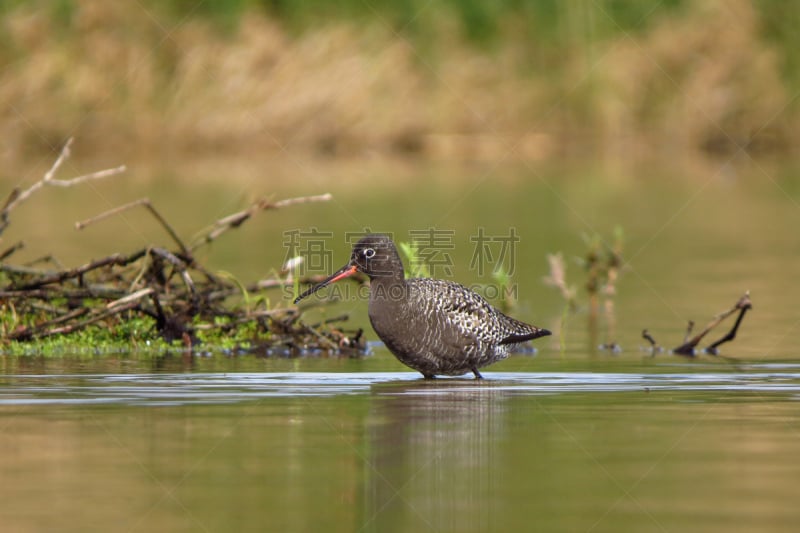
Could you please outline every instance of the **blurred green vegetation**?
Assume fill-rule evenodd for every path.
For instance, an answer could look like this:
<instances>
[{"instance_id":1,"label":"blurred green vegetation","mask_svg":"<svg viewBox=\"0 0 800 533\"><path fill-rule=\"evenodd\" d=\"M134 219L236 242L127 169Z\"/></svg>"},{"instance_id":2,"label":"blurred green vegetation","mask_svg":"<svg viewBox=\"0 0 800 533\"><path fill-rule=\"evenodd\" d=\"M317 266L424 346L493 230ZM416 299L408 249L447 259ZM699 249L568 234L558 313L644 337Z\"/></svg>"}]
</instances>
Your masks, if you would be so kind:
<instances>
[{"instance_id":1,"label":"blurred green vegetation","mask_svg":"<svg viewBox=\"0 0 800 533\"><path fill-rule=\"evenodd\" d=\"M193 0L140 0L140 4L151 12L169 16L178 21L190 18L205 18L223 28L234 28L244 14L257 10L282 21L297 31L308 31L319 25L337 21L377 22L391 25L394 31L407 36L435 40L437 18L455 15L459 22L462 35L474 44L490 44L510 37L523 39L552 51L557 51L579 42L585 44L627 34L634 34L647 30L656 21L683 8L688 2L684 0L576 0L568 2L557 0L446 0L432 3L425 0L341 0L334 2L323 0L219 0L200 2ZM800 69L800 33L796 30L800 22L800 3L781 0L752 0L761 21L760 35L782 49L784 73L796 80ZM6 14L22 7L46 10L64 29L68 28L82 0L0 0L0 14ZM521 30L509 36L507 23L511 20Z\"/></svg>"},{"instance_id":2,"label":"blurred green vegetation","mask_svg":"<svg viewBox=\"0 0 800 533\"><path fill-rule=\"evenodd\" d=\"M781 51L782 65L782 72L796 87L800 86L800 31L800 3L796 2L780 0L756 0L755 7L761 18L760 34L768 41L778 46Z\"/></svg>"},{"instance_id":3,"label":"blurred green vegetation","mask_svg":"<svg viewBox=\"0 0 800 533\"><path fill-rule=\"evenodd\" d=\"M375 0L367 3L360 0L345 0L333 3L322 0L235 0L230 2L230 12L244 12L247 7L257 7L299 26L307 28L331 18L349 18L381 20L392 24L395 30L410 35L431 38L436 29L432 21L443 13L455 15L459 21L462 34L472 42L485 44L504 37L501 23L512 18L525 23L530 42L549 43L556 46L574 38L574 32L586 31L585 36L595 38L626 31L634 31L645 25L648 17L654 11L666 11L680 4L682 0L654 1L616 0L562 2L558 0L498 0L490 2L479 0L449 0L433 3L422 0Z\"/></svg>"},{"instance_id":4,"label":"blurred green vegetation","mask_svg":"<svg viewBox=\"0 0 800 533\"><path fill-rule=\"evenodd\" d=\"M367 150L408 152L427 151L448 156L493 158L505 153L509 144L523 157L540 157L593 145L626 153L641 146L710 152L769 149L787 150L796 144L800 82L800 3L771 0L688 2L684 0L441 0L339 0L136 0L0 0L0 104L15 110L0 116L0 134L11 140L9 151L32 144L58 145L80 124L79 134L101 144L113 138L121 145L247 148L278 144L283 149L310 149L330 156ZM484 137L501 135L511 138L494 144ZM14 133L33 127L37 133Z\"/></svg>"},{"instance_id":5,"label":"blurred green vegetation","mask_svg":"<svg viewBox=\"0 0 800 533\"><path fill-rule=\"evenodd\" d=\"M390 23L399 31L413 33L432 29L431 20L444 12L457 15L465 36L478 42L501 37L501 20L511 17L525 21L531 30L532 40L559 41L581 29L586 31L585 37L599 38L621 32L637 31L647 26L649 21L684 4L685 0L578 0L567 2L556 0L496 0L489 2L478 0L445 0L434 3L423 0L342 0L335 2L324 0L219 0L200 2L193 0L142 0L141 4L149 10L169 14L178 19L186 17L207 17L225 25L235 22L244 14L252 10L259 10L304 29L336 19L341 20L380 20ZM53 17L66 23L82 0L0 0L0 9L7 12L21 6L36 6L49 10ZM766 0L761 2L764 13L778 22L789 12L797 12L798 8L790 3Z\"/></svg>"}]
</instances>

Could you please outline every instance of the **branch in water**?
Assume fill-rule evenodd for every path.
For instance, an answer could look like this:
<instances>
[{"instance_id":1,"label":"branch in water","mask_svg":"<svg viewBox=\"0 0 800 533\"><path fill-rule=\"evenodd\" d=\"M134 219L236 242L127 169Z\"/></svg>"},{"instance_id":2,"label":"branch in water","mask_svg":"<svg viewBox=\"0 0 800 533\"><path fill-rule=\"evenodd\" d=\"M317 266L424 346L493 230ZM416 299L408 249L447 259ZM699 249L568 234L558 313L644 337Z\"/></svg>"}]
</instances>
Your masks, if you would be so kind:
<instances>
[{"instance_id":1,"label":"branch in water","mask_svg":"<svg viewBox=\"0 0 800 533\"><path fill-rule=\"evenodd\" d=\"M729 316L739 311L740 313L733 328L725 337L714 343L709 348L709 353L717 354L716 347L733 339L737 331L745 312L753 307L752 306L748 291L739 299L733 307L719 314L700 332L672 351L676 354L694 356L696 353L696 347L702 339L707 334Z\"/></svg>"}]
</instances>

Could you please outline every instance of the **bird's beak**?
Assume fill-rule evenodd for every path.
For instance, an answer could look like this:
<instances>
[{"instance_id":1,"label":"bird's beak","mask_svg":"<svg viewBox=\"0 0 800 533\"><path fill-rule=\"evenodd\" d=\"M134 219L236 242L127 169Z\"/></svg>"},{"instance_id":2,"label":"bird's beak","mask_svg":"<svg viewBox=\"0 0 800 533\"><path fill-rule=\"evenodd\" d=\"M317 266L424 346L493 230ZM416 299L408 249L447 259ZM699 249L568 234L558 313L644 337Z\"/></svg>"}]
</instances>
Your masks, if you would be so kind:
<instances>
[{"instance_id":1,"label":"bird's beak","mask_svg":"<svg viewBox=\"0 0 800 533\"><path fill-rule=\"evenodd\" d=\"M349 263L339 270L320 283L312 287L301 294L294 300L295 305L296 303L332 283L350 276L357 272L357 266Z\"/></svg>"}]
</instances>

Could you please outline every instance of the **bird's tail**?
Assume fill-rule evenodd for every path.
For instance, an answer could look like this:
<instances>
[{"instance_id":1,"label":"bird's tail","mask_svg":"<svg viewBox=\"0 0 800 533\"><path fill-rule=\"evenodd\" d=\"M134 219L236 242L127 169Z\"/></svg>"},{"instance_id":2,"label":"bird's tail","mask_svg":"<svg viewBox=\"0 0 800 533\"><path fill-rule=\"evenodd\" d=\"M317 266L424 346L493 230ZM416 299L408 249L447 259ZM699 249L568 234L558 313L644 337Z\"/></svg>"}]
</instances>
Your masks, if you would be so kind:
<instances>
[{"instance_id":1,"label":"bird's tail","mask_svg":"<svg viewBox=\"0 0 800 533\"><path fill-rule=\"evenodd\" d=\"M515 344L545 336L551 335L550 331L546 329L533 327L531 332L522 334L513 334L506 337L499 342L500 345Z\"/></svg>"}]
</instances>

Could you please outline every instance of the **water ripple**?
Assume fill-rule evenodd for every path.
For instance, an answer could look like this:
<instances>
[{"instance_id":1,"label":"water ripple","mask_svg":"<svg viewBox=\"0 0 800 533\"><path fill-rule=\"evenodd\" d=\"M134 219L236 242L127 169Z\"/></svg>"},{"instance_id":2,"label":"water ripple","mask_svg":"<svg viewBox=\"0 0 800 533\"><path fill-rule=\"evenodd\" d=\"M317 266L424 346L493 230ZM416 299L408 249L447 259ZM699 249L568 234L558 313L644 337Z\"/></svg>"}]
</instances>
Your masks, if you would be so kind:
<instances>
[{"instance_id":1,"label":"water ripple","mask_svg":"<svg viewBox=\"0 0 800 533\"><path fill-rule=\"evenodd\" d=\"M661 391L778 394L790 399L800 398L800 365L786 364L765 364L742 369L738 372L648 373L583 372L487 373L484 381L462 378L450 378L428 381L411 372L361 373L203 373L113 374L26 375L7 375L0 377L0 405L85 404L120 404L156 406L235 403L266 398L325 397L357 394L431 396L489 391L514 395L553 395L557 394Z\"/></svg>"}]
</instances>

